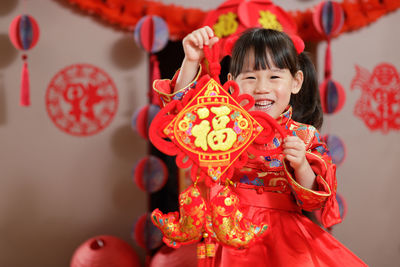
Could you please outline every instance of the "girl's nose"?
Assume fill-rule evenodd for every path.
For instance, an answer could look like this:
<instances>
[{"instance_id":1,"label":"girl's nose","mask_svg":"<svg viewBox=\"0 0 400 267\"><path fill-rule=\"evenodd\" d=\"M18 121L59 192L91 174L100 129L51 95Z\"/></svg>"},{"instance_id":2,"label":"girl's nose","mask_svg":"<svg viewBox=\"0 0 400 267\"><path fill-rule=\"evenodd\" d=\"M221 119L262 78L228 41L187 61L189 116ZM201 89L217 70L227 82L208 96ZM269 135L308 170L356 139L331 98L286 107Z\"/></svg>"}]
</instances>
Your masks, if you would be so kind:
<instances>
[{"instance_id":1,"label":"girl's nose","mask_svg":"<svg viewBox=\"0 0 400 267\"><path fill-rule=\"evenodd\" d=\"M271 87L269 83L268 82L264 80L260 80L257 84L255 89L255 93L260 94L265 94L270 92L271 91Z\"/></svg>"}]
</instances>

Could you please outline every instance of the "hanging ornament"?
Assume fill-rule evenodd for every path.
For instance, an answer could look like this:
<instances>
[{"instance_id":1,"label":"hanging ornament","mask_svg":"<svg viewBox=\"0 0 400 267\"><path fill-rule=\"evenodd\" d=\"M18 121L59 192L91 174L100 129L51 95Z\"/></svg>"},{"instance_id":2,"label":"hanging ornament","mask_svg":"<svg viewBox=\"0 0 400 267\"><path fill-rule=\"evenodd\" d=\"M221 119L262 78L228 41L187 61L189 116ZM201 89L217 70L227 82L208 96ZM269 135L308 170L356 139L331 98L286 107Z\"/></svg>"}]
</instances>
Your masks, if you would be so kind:
<instances>
[{"instance_id":1,"label":"hanging ornament","mask_svg":"<svg viewBox=\"0 0 400 267\"><path fill-rule=\"evenodd\" d=\"M28 15L19 15L13 19L10 25L9 30L9 37L12 43L17 49L21 50L26 51L32 48L37 44L39 37L39 29L38 25L36 21L32 16ZM30 106L30 91L29 74L27 60L27 55L23 53L22 58L24 62L22 70L20 96L20 106Z\"/></svg>"},{"instance_id":2,"label":"hanging ornament","mask_svg":"<svg viewBox=\"0 0 400 267\"><path fill-rule=\"evenodd\" d=\"M324 139L329 149L330 154L332 158L332 162L337 165L341 165L344 161L346 155L346 151L344 143L340 138L334 135L330 134L324 136Z\"/></svg>"},{"instance_id":3,"label":"hanging ornament","mask_svg":"<svg viewBox=\"0 0 400 267\"><path fill-rule=\"evenodd\" d=\"M140 19L135 27L134 34L134 38L138 46L146 50L149 54L149 96L150 102L157 105L161 105L159 98L154 96L152 88L153 81L161 78L159 67L159 62L156 55L154 54L162 50L167 45L169 38L169 32L168 27L164 20L157 16L152 15L148 15Z\"/></svg>"},{"instance_id":4,"label":"hanging ornament","mask_svg":"<svg viewBox=\"0 0 400 267\"><path fill-rule=\"evenodd\" d=\"M162 160L157 157L151 155L147 156L138 162L134 168L134 180L137 186L142 190L149 193L154 193L161 189L165 184L167 180L168 176L168 172L166 164Z\"/></svg>"},{"instance_id":5,"label":"hanging ornament","mask_svg":"<svg viewBox=\"0 0 400 267\"><path fill-rule=\"evenodd\" d=\"M332 1L324 1L317 5L313 14L313 22L316 29L319 33L325 37L327 44L325 59L325 64L324 81L320 86L321 100L324 112L330 114L337 112L342 108L345 101L345 92L340 84L332 79L331 69L332 69L331 49L330 42L332 37L338 35L343 26L344 20L344 13L340 4Z\"/></svg>"},{"instance_id":6,"label":"hanging ornament","mask_svg":"<svg viewBox=\"0 0 400 267\"><path fill-rule=\"evenodd\" d=\"M153 119L157 114L160 110L160 107L157 105L150 104L141 108L136 111L135 112L132 117L131 124L132 129L137 132L143 138L147 140L148 138L148 131L151 123Z\"/></svg>"},{"instance_id":7,"label":"hanging ornament","mask_svg":"<svg viewBox=\"0 0 400 267\"><path fill-rule=\"evenodd\" d=\"M331 114L336 112L340 110L343 106L345 102L346 96L345 92L342 86L338 82L331 79L325 79L321 85L320 86L320 93L321 105L324 113Z\"/></svg>"},{"instance_id":8,"label":"hanging ornament","mask_svg":"<svg viewBox=\"0 0 400 267\"><path fill-rule=\"evenodd\" d=\"M149 251L157 248L162 245L162 240L163 236L161 232L152 222L149 213L144 213L146 214L141 215L134 224L132 236L133 240L137 243L137 245Z\"/></svg>"},{"instance_id":9,"label":"hanging ornament","mask_svg":"<svg viewBox=\"0 0 400 267\"><path fill-rule=\"evenodd\" d=\"M157 16L148 15L140 19L135 27L134 36L136 43L145 50L150 53L156 53L160 51L165 47L167 43L169 38L169 34L168 27L164 20Z\"/></svg>"},{"instance_id":10,"label":"hanging ornament","mask_svg":"<svg viewBox=\"0 0 400 267\"><path fill-rule=\"evenodd\" d=\"M136 253L130 245L124 241L113 236L102 235L91 238L78 247L74 253L71 260L70 267L107 267L111 266L128 267L135 267L141 266L138 255Z\"/></svg>"}]
</instances>

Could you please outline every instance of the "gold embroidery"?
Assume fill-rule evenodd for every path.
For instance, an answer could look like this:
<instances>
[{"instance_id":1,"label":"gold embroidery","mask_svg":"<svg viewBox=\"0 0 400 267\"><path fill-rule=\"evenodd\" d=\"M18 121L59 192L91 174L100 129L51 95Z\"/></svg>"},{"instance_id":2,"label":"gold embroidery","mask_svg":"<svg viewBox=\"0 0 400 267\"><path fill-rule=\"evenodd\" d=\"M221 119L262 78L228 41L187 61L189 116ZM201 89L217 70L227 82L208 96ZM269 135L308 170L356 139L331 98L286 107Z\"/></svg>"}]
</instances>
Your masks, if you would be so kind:
<instances>
[{"instance_id":1,"label":"gold embroidery","mask_svg":"<svg viewBox=\"0 0 400 267\"><path fill-rule=\"evenodd\" d=\"M236 14L232 12L228 12L228 13L220 15L217 23L213 25L214 32L216 36L220 38L231 35L231 34L235 33L239 25L236 19L237 15Z\"/></svg>"},{"instance_id":2,"label":"gold embroidery","mask_svg":"<svg viewBox=\"0 0 400 267\"><path fill-rule=\"evenodd\" d=\"M277 30L277 31L281 31L283 30L282 26L278 21L276 15L272 13L269 11L263 11L261 10L259 14L260 14L260 17L258 21L261 25L263 28Z\"/></svg>"}]
</instances>

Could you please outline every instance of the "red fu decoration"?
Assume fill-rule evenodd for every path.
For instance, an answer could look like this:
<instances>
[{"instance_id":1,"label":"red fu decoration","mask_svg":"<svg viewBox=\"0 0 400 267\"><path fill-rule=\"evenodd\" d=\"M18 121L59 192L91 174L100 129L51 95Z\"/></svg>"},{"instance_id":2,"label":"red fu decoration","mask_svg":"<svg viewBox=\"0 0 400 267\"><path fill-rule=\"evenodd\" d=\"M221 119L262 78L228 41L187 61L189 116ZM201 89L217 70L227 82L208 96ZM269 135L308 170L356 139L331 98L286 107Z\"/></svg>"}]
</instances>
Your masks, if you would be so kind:
<instances>
[{"instance_id":1,"label":"red fu decoration","mask_svg":"<svg viewBox=\"0 0 400 267\"><path fill-rule=\"evenodd\" d=\"M18 15L11 23L9 29L9 37L12 43L17 49L25 51L29 50L35 46L39 38L39 28L37 23L35 19L29 15ZM30 95L29 88L30 90L29 75L27 61L27 55L23 53L22 58L24 61L23 69L22 70L21 85L20 102L21 106L30 106Z\"/></svg>"},{"instance_id":2,"label":"red fu decoration","mask_svg":"<svg viewBox=\"0 0 400 267\"><path fill-rule=\"evenodd\" d=\"M150 141L162 152L169 155L176 155L176 162L178 167L185 168L191 167L191 177L194 183L179 195L180 212L164 214L157 209L152 212L152 221L163 233L165 243L171 247L175 247L196 242L203 238L205 242L199 244L198 249L210 257L215 256L215 247L214 242L227 246L237 248L246 248L250 246L265 234L268 226L264 223L255 224L250 220L243 218L240 208L239 199L230 188L231 184L231 179L235 169L243 167L249 158L247 152L256 155L271 155L281 151L281 147L268 151L260 151L255 147L271 142L277 130L283 138L287 135L281 126L271 117L262 111L250 111L254 104L254 98L247 94L239 95L238 85L233 81L229 81L221 86L218 78L220 67L218 62L219 52L217 43L211 52L207 46L203 50L208 61L211 77L207 75L202 76L194 88L185 95L181 101L173 100L162 109L153 120L149 132ZM226 185L211 200L202 198L196 183L203 180L209 188L217 184ZM219 214L220 209L227 213Z\"/></svg>"},{"instance_id":3,"label":"red fu decoration","mask_svg":"<svg viewBox=\"0 0 400 267\"><path fill-rule=\"evenodd\" d=\"M339 34L344 22L344 14L340 4L332 1L324 1L317 5L313 15L313 23L318 32L324 36L327 41L327 46L325 60L325 69L324 80L320 87L321 103L324 112L329 114L337 112L343 107L345 100L345 92L342 86L337 82L333 80L331 72L332 64L330 42L331 38Z\"/></svg>"}]
</instances>

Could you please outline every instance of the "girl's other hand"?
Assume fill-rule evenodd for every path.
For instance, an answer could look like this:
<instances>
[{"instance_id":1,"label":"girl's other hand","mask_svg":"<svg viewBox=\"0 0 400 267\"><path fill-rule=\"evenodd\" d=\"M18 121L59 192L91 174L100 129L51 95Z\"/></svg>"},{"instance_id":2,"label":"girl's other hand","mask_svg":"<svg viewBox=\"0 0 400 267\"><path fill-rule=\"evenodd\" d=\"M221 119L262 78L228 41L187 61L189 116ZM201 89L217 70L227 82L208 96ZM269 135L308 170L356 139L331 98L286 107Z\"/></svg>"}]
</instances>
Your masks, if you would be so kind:
<instances>
[{"instance_id":1,"label":"girl's other hand","mask_svg":"<svg viewBox=\"0 0 400 267\"><path fill-rule=\"evenodd\" d=\"M295 136L288 136L284 139L283 148L283 152L285 156L285 158L289 161L290 165L294 170L298 170L302 168L307 162L305 155L306 151L305 146L305 144L299 137Z\"/></svg>"},{"instance_id":2,"label":"girl's other hand","mask_svg":"<svg viewBox=\"0 0 400 267\"><path fill-rule=\"evenodd\" d=\"M208 26L205 26L196 30L189 34L184 38L182 42L186 60L192 62L200 63L204 57L203 49L204 45L208 45L211 47L218 41L218 37L214 36L213 30Z\"/></svg>"}]
</instances>

